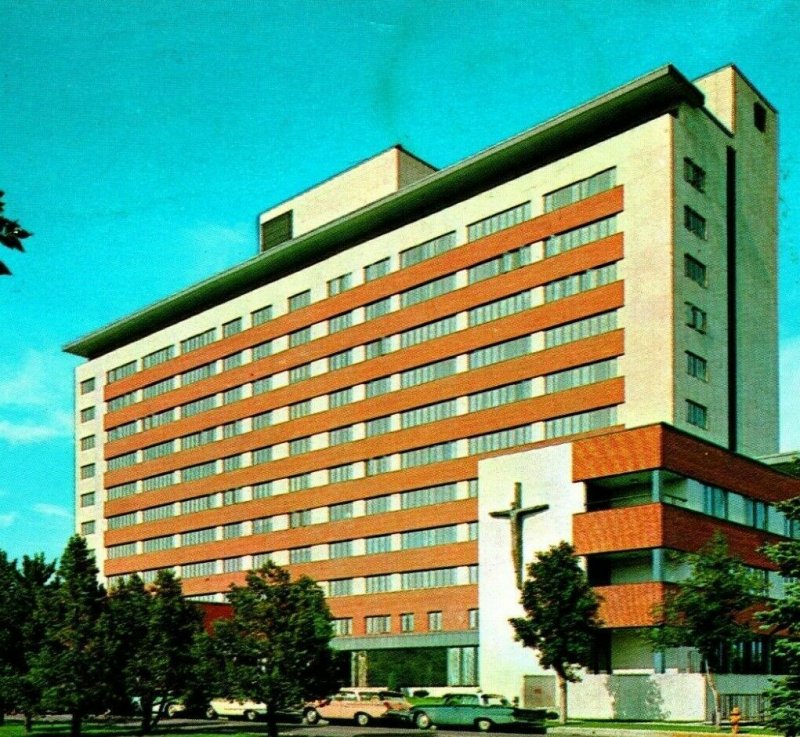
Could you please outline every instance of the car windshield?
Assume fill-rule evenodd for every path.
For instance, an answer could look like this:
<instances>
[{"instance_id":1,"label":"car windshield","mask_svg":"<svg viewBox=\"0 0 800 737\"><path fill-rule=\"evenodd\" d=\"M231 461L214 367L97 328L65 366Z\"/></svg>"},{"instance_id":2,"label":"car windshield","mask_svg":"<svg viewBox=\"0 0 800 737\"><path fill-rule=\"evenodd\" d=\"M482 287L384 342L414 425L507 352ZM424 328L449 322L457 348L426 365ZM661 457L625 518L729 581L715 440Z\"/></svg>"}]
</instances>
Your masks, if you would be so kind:
<instances>
[{"instance_id":1,"label":"car windshield","mask_svg":"<svg viewBox=\"0 0 800 737\"><path fill-rule=\"evenodd\" d=\"M489 706L495 705L502 706L509 706L510 704L507 699L500 695L492 694L485 694L483 697L483 703Z\"/></svg>"}]
</instances>

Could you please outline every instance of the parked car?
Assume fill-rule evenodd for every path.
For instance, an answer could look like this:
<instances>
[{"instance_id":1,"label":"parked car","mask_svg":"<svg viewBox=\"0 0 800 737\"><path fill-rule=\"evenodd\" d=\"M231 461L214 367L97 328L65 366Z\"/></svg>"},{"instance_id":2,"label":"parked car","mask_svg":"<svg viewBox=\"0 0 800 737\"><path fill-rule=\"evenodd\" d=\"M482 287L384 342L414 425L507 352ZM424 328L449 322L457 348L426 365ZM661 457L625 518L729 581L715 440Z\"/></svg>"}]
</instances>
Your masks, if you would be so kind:
<instances>
[{"instance_id":1,"label":"parked car","mask_svg":"<svg viewBox=\"0 0 800 737\"><path fill-rule=\"evenodd\" d=\"M524 709L516 707L503 697L495 694L475 693L477 694L447 694L439 704L426 704L412 707L410 711L395 715L411 720L419 729L427 729L432 726L472 726L484 732L511 727L528 731L545 732L546 709Z\"/></svg>"},{"instance_id":2,"label":"parked car","mask_svg":"<svg viewBox=\"0 0 800 737\"><path fill-rule=\"evenodd\" d=\"M210 701L205 714L207 718L214 719L220 716L230 718L241 718L251 721L255 721L265 715L267 710L265 704L248 700L239 700L220 698L215 698Z\"/></svg>"},{"instance_id":3,"label":"parked car","mask_svg":"<svg viewBox=\"0 0 800 737\"><path fill-rule=\"evenodd\" d=\"M186 706L180 698L170 697L165 697L162 714L170 718L174 718L183 714L186 710ZM162 697L157 697L152 704L152 714L155 716L161 709ZM136 714L141 714L141 699L137 696L132 698L133 709Z\"/></svg>"},{"instance_id":4,"label":"parked car","mask_svg":"<svg viewBox=\"0 0 800 737\"><path fill-rule=\"evenodd\" d=\"M402 693L380 688L353 688L341 690L333 696L307 704L304 710L304 717L307 724L317 724L320 719L351 721L362 727L368 725L371 721L387 719L388 712L406 712L412 707Z\"/></svg>"}]
</instances>

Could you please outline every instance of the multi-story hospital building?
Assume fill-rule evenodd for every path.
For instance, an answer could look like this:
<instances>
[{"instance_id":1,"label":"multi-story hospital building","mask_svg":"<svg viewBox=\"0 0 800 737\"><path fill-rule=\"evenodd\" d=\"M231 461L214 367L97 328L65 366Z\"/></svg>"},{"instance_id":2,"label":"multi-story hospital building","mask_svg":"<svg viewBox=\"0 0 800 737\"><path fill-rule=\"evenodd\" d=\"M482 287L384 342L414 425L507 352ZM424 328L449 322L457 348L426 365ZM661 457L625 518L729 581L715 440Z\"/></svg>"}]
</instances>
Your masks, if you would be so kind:
<instances>
[{"instance_id":1,"label":"multi-story hospital building","mask_svg":"<svg viewBox=\"0 0 800 737\"><path fill-rule=\"evenodd\" d=\"M696 550L719 528L736 553L781 588L759 546L791 531L773 503L800 493L800 482L758 460L777 452L776 111L734 66L691 82L669 65L440 171L397 145L262 213L256 257L74 341L65 350L87 359L76 371L76 520L108 581L137 572L149 581L161 567L175 568L191 598L222 602L229 586L269 559L321 582L335 618L337 648L353 653L354 678L434 685L474 685L519 694L524 676L541 672L532 653L514 642L507 620L518 613L517 573L536 551L564 539L572 542L603 597L604 636L597 646L597 671L634 673L692 669L689 653L653 654L636 632L651 622L652 609L681 571L672 551ZM765 671L769 648L759 639L734 654L738 670ZM546 505L534 516L491 513Z\"/></svg>"}]
</instances>

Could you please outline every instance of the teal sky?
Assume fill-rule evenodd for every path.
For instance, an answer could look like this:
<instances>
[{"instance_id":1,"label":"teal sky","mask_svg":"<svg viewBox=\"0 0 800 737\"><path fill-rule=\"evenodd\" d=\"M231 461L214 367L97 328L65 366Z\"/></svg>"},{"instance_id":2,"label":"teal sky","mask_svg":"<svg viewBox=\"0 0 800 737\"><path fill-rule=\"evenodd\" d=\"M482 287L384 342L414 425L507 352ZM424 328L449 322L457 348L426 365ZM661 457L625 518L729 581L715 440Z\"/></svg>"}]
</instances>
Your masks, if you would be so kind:
<instances>
[{"instance_id":1,"label":"teal sky","mask_svg":"<svg viewBox=\"0 0 800 737\"><path fill-rule=\"evenodd\" d=\"M56 557L73 529L72 370L79 360L60 352L64 343L255 254L257 213L397 142L436 166L443 167L666 63L674 63L690 80L733 61L781 112L780 325L782 365L782 449L800 448L800 214L800 92L800 0L705 2L634 0L604 2L540 0L91 0L0 0L2 27L0 49L0 189L6 190L6 213L34 232L26 254L2 253L15 275L0 281L0 547L14 556L41 551Z\"/></svg>"}]
</instances>

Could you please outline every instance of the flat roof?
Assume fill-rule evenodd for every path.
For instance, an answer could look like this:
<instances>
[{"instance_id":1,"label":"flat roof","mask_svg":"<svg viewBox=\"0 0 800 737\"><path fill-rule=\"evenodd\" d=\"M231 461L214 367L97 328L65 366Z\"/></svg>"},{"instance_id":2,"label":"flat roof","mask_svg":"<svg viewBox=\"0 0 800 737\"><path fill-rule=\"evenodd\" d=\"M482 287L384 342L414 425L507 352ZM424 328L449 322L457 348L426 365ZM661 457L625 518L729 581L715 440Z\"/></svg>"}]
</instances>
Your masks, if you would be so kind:
<instances>
[{"instance_id":1,"label":"flat roof","mask_svg":"<svg viewBox=\"0 0 800 737\"><path fill-rule=\"evenodd\" d=\"M280 278L291 272L440 210L462 200L655 118L684 102L699 108L704 103L703 94L672 65L666 65L466 159L434 173L400 190L157 302L65 345L64 351L90 360Z\"/></svg>"}]
</instances>

